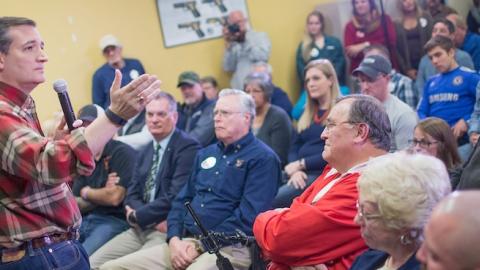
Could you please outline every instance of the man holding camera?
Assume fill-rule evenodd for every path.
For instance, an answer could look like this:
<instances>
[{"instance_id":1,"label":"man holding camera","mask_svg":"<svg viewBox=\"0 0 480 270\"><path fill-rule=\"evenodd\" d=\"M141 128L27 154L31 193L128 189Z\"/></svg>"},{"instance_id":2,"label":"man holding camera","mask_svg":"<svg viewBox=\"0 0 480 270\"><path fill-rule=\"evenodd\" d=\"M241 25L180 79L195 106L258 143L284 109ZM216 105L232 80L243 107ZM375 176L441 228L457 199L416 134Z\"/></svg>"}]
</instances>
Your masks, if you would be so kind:
<instances>
[{"instance_id":1,"label":"man holding camera","mask_svg":"<svg viewBox=\"0 0 480 270\"><path fill-rule=\"evenodd\" d=\"M225 52L223 62L224 70L233 73L231 81L231 87L237 89L243 89L244 79L249 72L253 63L260 62L268 62L271 48L271 43L266 33L262 32L257 32L248 29L247 20L242 11L237 10L231 12L228 17L228 23L223 29L223 34L225 41Z\"/></svg>"}]
</instances>

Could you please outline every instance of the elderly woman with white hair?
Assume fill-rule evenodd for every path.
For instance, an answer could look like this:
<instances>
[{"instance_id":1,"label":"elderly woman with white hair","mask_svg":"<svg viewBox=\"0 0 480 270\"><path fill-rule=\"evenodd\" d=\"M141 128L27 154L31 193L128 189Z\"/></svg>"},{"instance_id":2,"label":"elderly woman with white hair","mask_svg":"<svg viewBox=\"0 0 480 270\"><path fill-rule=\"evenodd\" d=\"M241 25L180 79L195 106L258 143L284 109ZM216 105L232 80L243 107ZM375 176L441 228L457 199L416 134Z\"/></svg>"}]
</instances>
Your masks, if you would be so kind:
<instances>
[{"instance_id":1,"label":"elderly woman with white hair","mask_svg":"<svg viewBox=\"0 0 480 270\"><path fill-rule=\"evenodd\" d=\"M364 270L373 269L420 269L420 263L416 260L415 255L423 240L422 229L426 223L435 205L444 197L450 193L451 189L448 173L442 161L434 157L420 154L395 153L380 157L370 161L368 165L363 171L357 185L359 190L358 212L355 218L355 222L360 225L362 237L370 248L358 257L350 269L360 269Z\"/></svg>"}]
</instances>

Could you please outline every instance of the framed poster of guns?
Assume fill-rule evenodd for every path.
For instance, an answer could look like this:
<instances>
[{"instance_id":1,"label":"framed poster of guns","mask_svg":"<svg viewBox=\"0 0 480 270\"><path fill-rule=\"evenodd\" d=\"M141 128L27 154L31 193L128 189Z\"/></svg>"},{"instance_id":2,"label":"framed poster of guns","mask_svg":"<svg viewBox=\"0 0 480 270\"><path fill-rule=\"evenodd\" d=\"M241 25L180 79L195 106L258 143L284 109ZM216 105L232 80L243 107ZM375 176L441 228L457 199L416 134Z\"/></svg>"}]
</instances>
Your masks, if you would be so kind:
<instances>
[{"instance_id":1,"label":"framed poster of guns","mask_svg":"<svg viewBox=\"0 0 480 270\"><path fill-rule=\"evenodd\" d=\"M166 48L220 37L222 36L222 29L227 23L227 18L230 11L237 10L242 10L248 21L248 13L246 0L157 0L157 8L163 35L164 44Z\"/></svg>"}]
</instances>

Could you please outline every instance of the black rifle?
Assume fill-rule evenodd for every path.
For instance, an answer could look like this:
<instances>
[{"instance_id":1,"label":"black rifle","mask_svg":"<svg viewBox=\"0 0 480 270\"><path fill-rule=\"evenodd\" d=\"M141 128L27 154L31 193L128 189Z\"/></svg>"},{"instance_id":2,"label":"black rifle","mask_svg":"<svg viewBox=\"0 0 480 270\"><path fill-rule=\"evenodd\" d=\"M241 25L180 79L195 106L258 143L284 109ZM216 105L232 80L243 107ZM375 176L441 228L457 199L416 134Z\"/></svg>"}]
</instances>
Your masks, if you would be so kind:
<instances>
[{"instance_id":1,"label":"black rifle","mask_svg":"<svg viewBox=\"0 0 480 270\"><path fill-rule=\"evenodd\" d=\"M202 243L207 251L211 254L215 254L217 258L216 264L219 270L234 270L234 269L230 261L226 258L219 252L220 248L215 237L210 233L208 232L200 221L198 217L191 206L190 202L185 202L185 206L191 215L197 225L200 229L202 234Z\"/></svg>"},{"instance_id":2,"label":"black rifle","mask_svg":"<svg viewBox=\"0 0 480 270\"><path fill-rule=\"evenodd\" d=\"M221 0L203 0L202 3L211 4L213 4L218 7L221 12L223 13L227 12L227 9L223 2L225 1Z\"/></svg>"},{"instance_id":3,"label":"black rifle","mask_svg":"<svg viewBox=\"0 0 480 270\"><path fill-rule=\"evenodd\" d=\"M177 25L179 29L183 29L185 28L194 30L199 38L203 38L205 35L200 26L200 22L196 21L198 22L190 22L179 24Z\"/></svg>"},{"instance_id":4,"label":"black rifle","mask_svg":"<svg viewBox=\"0 0 480 270\"><path fill-rule=\"evenodd\" d=\"M185 1L187 2L182 2L176 3L172 6L175 8L185 8L190 11L191 11L194 17L196 18L200 17L200 14L197 8L196 7L196 2L194 1Z\"/></svg>"}]
</instances>

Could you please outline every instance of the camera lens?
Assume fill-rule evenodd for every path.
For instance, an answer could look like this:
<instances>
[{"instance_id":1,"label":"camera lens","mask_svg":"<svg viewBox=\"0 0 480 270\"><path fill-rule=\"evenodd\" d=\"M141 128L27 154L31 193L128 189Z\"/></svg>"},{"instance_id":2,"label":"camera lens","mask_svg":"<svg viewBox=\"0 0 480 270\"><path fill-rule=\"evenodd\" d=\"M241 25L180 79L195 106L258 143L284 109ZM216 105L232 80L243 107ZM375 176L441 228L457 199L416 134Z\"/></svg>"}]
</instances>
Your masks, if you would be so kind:
<instances>
[{"instance_id":1,"label":"camera lens","mask_svg":"<svg viewBox=\"0 0 480 270\"><path fill-rule=\"evenodd\" d=\"M238 24L230 24L229 26L228 24L228 29L230 33L234 34L240 31L240 28Z\"/></svg>"}]
</instances>

